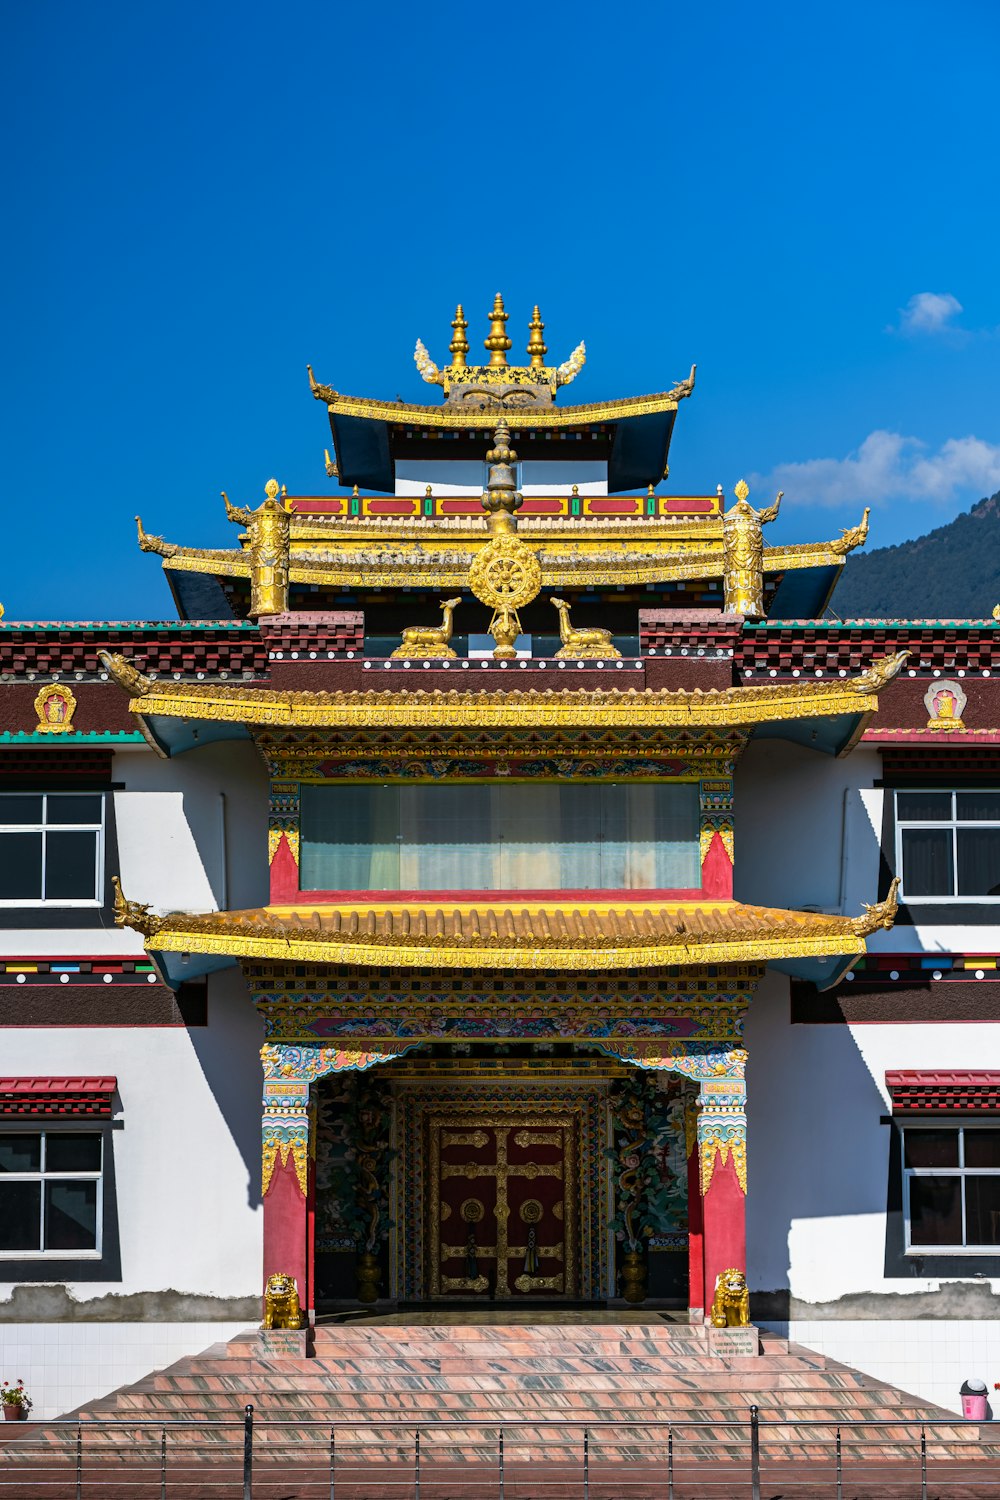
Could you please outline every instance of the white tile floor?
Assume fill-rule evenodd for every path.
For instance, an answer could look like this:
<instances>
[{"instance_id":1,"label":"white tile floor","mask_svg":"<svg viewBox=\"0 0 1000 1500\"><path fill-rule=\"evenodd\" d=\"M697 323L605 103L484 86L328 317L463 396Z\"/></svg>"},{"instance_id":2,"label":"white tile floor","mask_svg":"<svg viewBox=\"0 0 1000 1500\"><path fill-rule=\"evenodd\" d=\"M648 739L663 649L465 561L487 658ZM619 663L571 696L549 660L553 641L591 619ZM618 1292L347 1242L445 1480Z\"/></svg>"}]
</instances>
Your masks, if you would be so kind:
<instances>
[{"instance_id":1,"label":"white tile floor","mask_svg":"<svg viewBox=\"0 0 1000 1500\"><path fill-rule=\"evenodd\" d=\"M0 1377L8 1381L22 1379L35 1403L32 1418L54 1418L186 1356L195 1354L214 1343L232 1338L248 1325L242 1323L201 1322L197 1323L102 1323L0 1324Z\"/></svg>"},{"instance_id":2,"label":"white tile floor","mask_svg":"<svg viewBox=\"0 0 1000 1500\"><path fill-rule=\"evenodd\" d=\"M951 1411L961 1412L960 1385L970 1377L986 1382L995 1416L1000 1419L1000 1392L993 1392L994 1381L1000 1380L1000 1324L986 1320L925 1320L901 1321L861 1320L801 1321L762 1325L783 1333L787 1325L787 1338Z\"/></svg>"}]
</instances>

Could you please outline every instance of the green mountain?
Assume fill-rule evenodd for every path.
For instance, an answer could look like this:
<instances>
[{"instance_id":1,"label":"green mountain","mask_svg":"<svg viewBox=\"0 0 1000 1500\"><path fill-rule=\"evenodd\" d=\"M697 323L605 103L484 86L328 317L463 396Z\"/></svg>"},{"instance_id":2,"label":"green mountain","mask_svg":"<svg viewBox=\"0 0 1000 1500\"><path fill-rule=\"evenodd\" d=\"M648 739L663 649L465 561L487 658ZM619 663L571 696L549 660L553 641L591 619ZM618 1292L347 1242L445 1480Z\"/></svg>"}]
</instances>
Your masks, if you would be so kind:
<instances>
[{"instance_id":1,"label":"green mountain","mask_svg":"<svg viewBox=\"0 0 1000 1500\"><path fill-rule=\"evenodd\" d=\"M828 614L844 619L858 618L933 619L988 619L1000 598L1000 491L947 524L919 538L898 545L853 554L847 562Z\"/></svg>"}]
</instances>

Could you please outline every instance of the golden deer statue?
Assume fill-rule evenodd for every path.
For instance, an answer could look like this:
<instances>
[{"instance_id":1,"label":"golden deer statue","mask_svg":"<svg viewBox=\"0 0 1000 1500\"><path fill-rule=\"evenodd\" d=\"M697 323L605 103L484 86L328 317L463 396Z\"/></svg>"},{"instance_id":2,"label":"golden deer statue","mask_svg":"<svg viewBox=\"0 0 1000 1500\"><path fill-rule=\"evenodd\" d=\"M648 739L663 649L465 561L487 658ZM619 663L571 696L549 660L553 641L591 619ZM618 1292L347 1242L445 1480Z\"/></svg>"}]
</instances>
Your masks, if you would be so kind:
<instances>
[{"instance_id":1,"label":"golden deer statue","mask_svg":"<svg viewBox=\"0 0 1000 1500\"><path fill-rule=\"evenodd\" d=\"M461 602L460 597L441 602L443 618L440 626L424 626L405 627L402 632L401 645L391 653L394 659L424 660L430 658L456 658L456 653L448 644L452 634L452 620L453 612Z\"/></svg>"},{"instance_id":2,"label":"golden deer statue","mask_svg":"<svg viewBox=\"0 0 1000 1500\"><path fill-rule=\"evenodd\" d=\"M574 628L570 623L568 602L552 596L550 601L559 614L561 647L556 653L557 658L618 659L622 654L611 644L611 632L607 629L591 627L585 628Z\"/></svg>"}]
</instances>

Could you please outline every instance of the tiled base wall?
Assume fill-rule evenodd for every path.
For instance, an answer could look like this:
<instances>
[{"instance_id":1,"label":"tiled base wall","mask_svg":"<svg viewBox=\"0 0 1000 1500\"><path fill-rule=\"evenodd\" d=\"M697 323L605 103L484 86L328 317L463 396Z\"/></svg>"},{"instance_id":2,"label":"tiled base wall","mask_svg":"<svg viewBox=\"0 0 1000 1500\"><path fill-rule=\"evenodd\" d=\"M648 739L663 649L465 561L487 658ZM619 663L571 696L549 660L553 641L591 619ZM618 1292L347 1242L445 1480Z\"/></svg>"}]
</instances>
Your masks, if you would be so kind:
<instances>
[{"instance_id":1,"label":"tiled base wall","mask_svg":"<svg viewBox=\"0 0 1000 1500\"><path fill-rule=\"evenodd\" d=\"M32 1419L55 1418L186 1356L199 1353L211 1344L232 1338L248 1325L232 1322L164 1323L95 1323L0 1324L0 1375L5 1379L22 1379L35 1404Z\"/></svg>"},{"instance_id":2,"label":"tiled base wall","mask_svg":"<svg viewBox=\"0 0 1000 1500\"><path fill-rule=\"evenodd\" d=\"M985 1320L864 1320L800 1321L761 1324L793 1341L951 1411L961 1412L960 1386L965 1379L976 1378L986 1382L995 1419L1000 1419L1000 1392L993 1392L994 1381L1000 1379L1000 1324Z\"/></svg>"}]
</instances>

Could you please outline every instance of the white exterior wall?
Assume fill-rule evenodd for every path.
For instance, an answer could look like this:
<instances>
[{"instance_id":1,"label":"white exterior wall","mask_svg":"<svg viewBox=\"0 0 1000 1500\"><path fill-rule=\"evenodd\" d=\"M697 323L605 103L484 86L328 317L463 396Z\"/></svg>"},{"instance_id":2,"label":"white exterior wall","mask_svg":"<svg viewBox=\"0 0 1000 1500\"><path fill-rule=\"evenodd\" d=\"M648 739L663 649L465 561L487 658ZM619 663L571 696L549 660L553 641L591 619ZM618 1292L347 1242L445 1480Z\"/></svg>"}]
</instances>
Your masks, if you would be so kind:
<instances>
[{"instance_id":1,"label":"white exterior wall","mask_svg":"<svg viewBox=\"0 0 1000 1500\"><path fill-rule=\"evenodd\" d=\"M951 1410L960 1411L959 1386L969 1376L993 1383L1000 1368L999 1279L964 1273L961 1255L943 1277L887 1275L887 1211L891 1127L880 1122L892 1111L884 1076L888 1069L973 1069L1000 1065L1000 1024L963 1022L790 1025L788 977L771 971L761 986L748 1014L748 1276L756 1293L788 1293L788 1319L764 1322L788 1337ZM855 914L878 897L884 791L871 784L881 776L881 756L864 744L839 761L780 741L752 744L740 765L736 786L736 896L754 904ZM943 924L880 931L868 940L869 951L902 953L1000 951L1000 925L958 926Z\"/></svg>"},{"instance_id":2,"label":"white exterior wall","mask_svg":"<svg viewBox=\"0 0 1000 1500\"><path fill-rule=\"evenodd\" d=\"M399 496L424 496L427 485L431 485L435 496L480 496L484 489L488 471L485 462L470 460L454 460L444 466L438 461L405 460L396 462L395 494ZM607 464L603 462L565 460L555 457L550 460L531 460L519 464L521 492L526 495L570 494L575 483L581 495L607 495ZM443 471L448 477L442 480Z\"/></svg>"},{"instance_id":3,"label":"white exterior wall","mask_svg":"<svg viewBox=\"0 0 1000 1500\"><path fill-rule=\"evenodd\" d=\"M262 1224L260 1193L261 1024L236 966L208 977L208 1026L158 1025L7 1028L3 1036L3 1069L11 1075L116 1075L119 1097L111 1135L117 1212L110 1227L120 1242L121 1279L47 1282L43 1259L31 1282L6 1280L0 1258L0 1347L3 1369L24 1379L36 1401L35 1416L54 1416L247 1327L261 1290ZM120 871L126 895L161 910L256 906L267 902L266 828L267 784L264 768L251 744L225 741L167 762L143 747L116 753L113 771L118 860L108 847L109 873ZM2 955L143 955L142 939L131 930L110 926L91 928L6 929L0 933Z\"/></svg>"}]
</instances>

